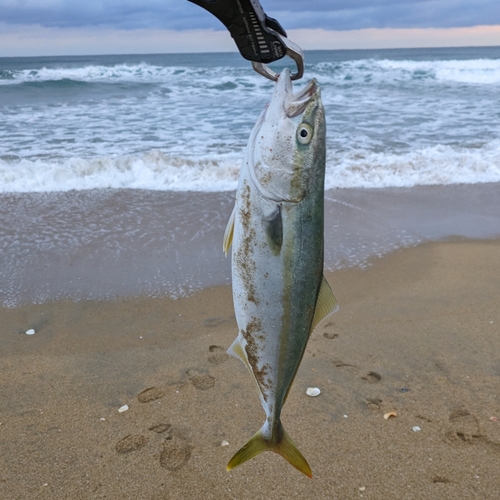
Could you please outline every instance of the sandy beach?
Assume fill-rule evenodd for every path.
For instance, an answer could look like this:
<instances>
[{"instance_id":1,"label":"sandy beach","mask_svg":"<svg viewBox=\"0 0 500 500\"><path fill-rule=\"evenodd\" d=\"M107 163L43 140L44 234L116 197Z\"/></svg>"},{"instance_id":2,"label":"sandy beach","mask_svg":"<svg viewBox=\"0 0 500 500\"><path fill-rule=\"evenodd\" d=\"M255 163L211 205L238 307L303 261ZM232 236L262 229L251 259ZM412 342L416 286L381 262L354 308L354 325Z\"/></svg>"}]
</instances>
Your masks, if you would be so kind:
<instances>
[{"instance_id":1,"label":"sandy beach","mask_svg":"<svg viewBox=\"0 0 500 500\"><path fill-rule=\"evenodd\" d=\"M500 490L500 310L498 303L500 256L500 240L470 240L456 239L397 250L381 258L370 259L368 267L344 269L327 274L342 309L320 325L313 334L284 411L282 422L313 468L313 480L301 475L277 455L266 453L228 473L224 468L230 457L261 426L264 416L252 382L242 363L224 354L237 333L229 285L210 288L177 300L141 297L94 301L60 301L0 309L0 499L270 499L301 498L496 499ZM322 389L316 398L306 396L308 386ZM32 327L36 333L30 336L23 333ZM389 412L398 414L385 420Z\"/></svg>"}]
</instances>

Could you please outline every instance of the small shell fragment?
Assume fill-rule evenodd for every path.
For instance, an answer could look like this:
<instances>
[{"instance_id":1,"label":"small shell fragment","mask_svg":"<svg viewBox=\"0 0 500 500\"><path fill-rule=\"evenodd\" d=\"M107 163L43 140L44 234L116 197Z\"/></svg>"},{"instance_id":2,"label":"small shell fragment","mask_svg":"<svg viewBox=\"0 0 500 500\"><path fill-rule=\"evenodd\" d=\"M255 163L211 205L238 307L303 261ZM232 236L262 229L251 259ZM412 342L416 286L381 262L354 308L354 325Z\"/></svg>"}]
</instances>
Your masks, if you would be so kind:
<instances>
[{"instance_id":1,"label":"small shell fragment","mask_svg":"<svg viewBox=\"0 0 500 500\"><path fill-rule=\"evenodd\" d=\"M118 413L119 412L121 413L126 411L130 408L129 407L128 405L124 405L118 409Z\"/></svg>"},{"instance_id":2,"label":"small shell fragment","mask_svg":"<svg viewBox=\"0 0 500 500\"><path fill-rule=\"evenodd\" d=\"M35 330L34 329L30 329L26 331L25 334L28 335L33 335L35 334Z\"/></svg>"},{"instance_id":3,"label":"small shell fragment","mask_svg":"<svg viewBox=\"0 0 500 500\"><path fill-rule=\"evenodd\" d=\"M311 387L307 389L306 392L307 395L313 397L318 396L321 392L319 388L313 388Z\"/></svg>"},{"instance_id":4,"label":"small shell fragment","mask_svg":"<svg viewBox=\"0 0 500 500\"><path fill-rule=\"evenodd\" d=\"M398 417L397 412L393 411L389 412L385 414L384 415L384 419L388 420L391 417Z\"/></svg>"},{"instance_id":5,"label":"small shell fragment","mask_svg":"<svg viewBox=\"0 0 500 500\"><path fill-rule=\"evenodd\" d=\"M229 446L229 442L225 440L223 440L221 444L221 446Z\"/></svg>"},{"instance_id":6,"label":"small shell fragment","mask_svg":"<svg viewBox=\"0 0 500 500\"><path fill-rule=\"evenodd\" d=\"M499 417L493 416L491 418L490 416L490 421L497 422L498 422L499 419L497 418Z\"/></svg>"},{"instance_id":7,"label":"small shell fragment","mask_svg":"<svg viewBox=\"0 0 500 500\"><path fill-rule=\"evenodd\" d=\"M414 432L418 432L422 430L421 429L419 426L413 426L412 429Z\"/></svg>"}]
</instances>

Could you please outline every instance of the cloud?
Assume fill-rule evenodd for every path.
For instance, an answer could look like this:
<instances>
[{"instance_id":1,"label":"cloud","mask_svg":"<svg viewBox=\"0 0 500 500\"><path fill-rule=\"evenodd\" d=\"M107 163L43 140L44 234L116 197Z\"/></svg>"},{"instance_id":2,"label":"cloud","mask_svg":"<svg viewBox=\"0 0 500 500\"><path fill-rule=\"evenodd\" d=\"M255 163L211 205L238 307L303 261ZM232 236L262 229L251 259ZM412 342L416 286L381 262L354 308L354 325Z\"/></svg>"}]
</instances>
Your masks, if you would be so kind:
<instances>
[{"instance_id":1,"label":"cloud","mask_svg":"<svg viewBox=\"0 0 500 500\"><path fill-rule=\"evenodd\" d=\"M306 2L294 0L275 0L272 5L277 7L272 13L286 29L321 28L329 30L348 30L372 28L422 28L463 27L467 26L500 24L500 11L497 0L392 0L374 1L362 0L342 1L310 0ZM301 4L300 15L298 8Z\"/></svg>"},{"instance_id":2,"label":"cloud","mask_svg":"<svg viewBox=\"0 0 500 500\"><path fill-rule=\"evenodd\" d=\"M286 30L303 29L350 30L372 28L434 28L500 24L500 11L497 0L261 0L264 10L272 17L276 17ZM0 0L1 19L3 23L16 25L39 25L44 27L71 28L98 26L119 29L154 29L177 30L205 29L224 30L222 24L205 10L187 0L87 0L83 2L72 0Z\"/></svg>"}]
</instances>

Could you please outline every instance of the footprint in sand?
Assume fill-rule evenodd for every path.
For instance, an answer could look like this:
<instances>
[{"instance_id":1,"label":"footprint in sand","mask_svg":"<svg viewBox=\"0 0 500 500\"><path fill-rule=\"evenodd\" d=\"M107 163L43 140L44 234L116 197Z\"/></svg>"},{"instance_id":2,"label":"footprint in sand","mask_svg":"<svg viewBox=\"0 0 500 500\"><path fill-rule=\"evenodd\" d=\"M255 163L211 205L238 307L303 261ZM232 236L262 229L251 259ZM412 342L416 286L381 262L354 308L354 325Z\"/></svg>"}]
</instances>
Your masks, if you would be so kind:
<instances>
[{"instance_id":1,"label":"footprint in sand","mask_svg":"<svg viewBox=\"0 0 500 500\"><path fill-rule=\"evenodd\" d=\"M209 351L210 353L208 357L208 361L213 364L220 364L228 360L228 355L223 347L215 345L211 345L210 347L209 345Z\"/></svg>"},{"instance_id":2,"label":"footprint in sand","mask_svg":"<svg viewBox=\"0 0 500 500\"><path fill-rule=\"evenodd\" d=\"M204 373L200 373L195 370L188 370L187 374L193 385L197 389L202 390L206 390L212 388L215 384L215 378L208 374Z\"/></svg>"},{"instance_id":3,"label":"footprint in sand","mask_svg":"<svg viewBox=\"0 0 500 500\"><path fill-rule=\"evenodd\" d=\"M492 451L496 453L500 453L500 443L492 440L485 434L481 432L480 424L478 418L467 410L462 408L457 408L450 411L449 418L450 425L445 433L445 437L450 444L456 444L460 446L465 445L480 445L485 447L485 450Z\"/></svg>"},{"instance_id":4,"label":"footprint in sand","mask_svg":"<svg viewBox=\"0 0 500 500\"><path fill-rule=\"evenodd\" d=\"M156 400L161 398L165 395L165 391L159 388L155 387L151 387L144 390L140 393L138 394L137 398L141 403L145 403Z\"/></svg>"},{"instance_id":5,"label":"footprint in sand","mask_svg":"<svg viewBox=\"0 0 500 500\"><path fill-rule=\"evenodd\" d=\"M155 424L149 427L148 430L155 432L157 434L163 434L167 432L168 432L168 437L167 435L166 439L171 439L170 432L172 428L172 425L167 423L158 423L160 424Z\"/></svg>"},{"instance_id":6,"label":"footprint in sand","mask_svg":"<svg viewBox=\"0 0 500 500\"><path fill-rule=\"evenodd\" d=\"M132 452L140 449L144 447L148 442L148 437L141 435L128 435L119 441L115 446L116 451L121 454Z\"/></svg>"},{"instance_id":7,"label":"footprint in sand","mask_svg":"<svg viewBox=\"0 0 500 500\"><path fill-rule=\"evenodd\" d=\"M380 410L383 401L379 398L368 398L365 400L365 404L366 404L368 408L375 410Z\"/></svg>"},{"instance_id":8,"label":"footprint in sand","mask_svg":"<svg viewBox=\"0 0 500 500\"><path fill-rule=\"evenodd\" d=\"M162 467L170 471L177 471L186 465L191 456L191 450L189 444L185 441L181 439L175 438L176 439L166 440L163 445L163 449L161 452L159 461L161 466Z\"/></svg>"},{"instance_id":9,"label":"footprint in sand","mask_svg":"<svg viewBox=\"0 0 500 500\"><path fill-rule=\"evenodd\" d=\"M382 378L381 375L375 372L371 371L370 371L362 377L361 378L366 381L373 384L373 383L377 383L381 381Z\"/></svg>"},{"instance_id":10,"label":"footprint in sand","mask_svg":"<svg viewBox=\"0 0 500 500\"><path fill-rule=\"evenodd\" d=\"M471 443L475 440L482 437L478 419L466 409L453 409L449 415L449 419L451 427L446 434L446 437L450 440L456 440L457 438L466 443Z\"/></svg>"},{"instance_id":11,"label":"footprint in sand","mask_svg":"<svg viewBox=\"0 0 500 500\"><path fill-rule=\"evenodd\" d=\"M342 360L338 359L333 359L332 362L337 368L344 367L356 368L357 369L358 367L356 365L344 362Z\"/></svg>"}]
</instances>

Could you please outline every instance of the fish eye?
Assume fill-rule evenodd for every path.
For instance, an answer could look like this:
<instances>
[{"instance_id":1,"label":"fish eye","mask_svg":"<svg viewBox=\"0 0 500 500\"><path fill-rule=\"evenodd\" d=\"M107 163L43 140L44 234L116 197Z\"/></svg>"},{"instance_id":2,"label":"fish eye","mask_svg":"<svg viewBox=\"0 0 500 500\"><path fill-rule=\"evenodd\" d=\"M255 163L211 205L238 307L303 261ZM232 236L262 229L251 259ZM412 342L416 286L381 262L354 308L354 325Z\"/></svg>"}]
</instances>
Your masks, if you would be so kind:
<instances>
[{"instance_id":1,"label":"fish eye","mask_svg":"<svg viewBox=\"0 0 500 500\"><path fill-rule=\"evenodd\" d=\"M303 144L307 144L312 140L313 132L312 128L307 124L303 123L298 127L297 132L297 139L299 143Z\"/></svg>"}]
</instances>

